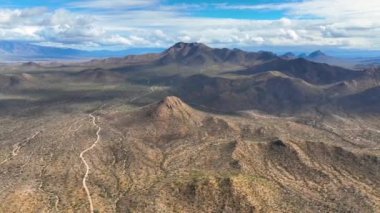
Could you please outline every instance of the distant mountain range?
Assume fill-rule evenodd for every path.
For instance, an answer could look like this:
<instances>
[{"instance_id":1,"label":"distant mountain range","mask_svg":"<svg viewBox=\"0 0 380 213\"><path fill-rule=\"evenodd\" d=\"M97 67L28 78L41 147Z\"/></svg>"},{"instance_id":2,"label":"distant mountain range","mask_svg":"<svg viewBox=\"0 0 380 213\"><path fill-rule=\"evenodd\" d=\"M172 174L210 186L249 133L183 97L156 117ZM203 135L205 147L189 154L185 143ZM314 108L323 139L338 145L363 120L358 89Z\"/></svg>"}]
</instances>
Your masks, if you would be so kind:
<instances>
[{"instance_id":1,"label":"distant mountain range","mask_svg":"<svg viewBox=\"0 0 380 213\"><path fill-rule=\"evenodd\" d=\"M158 54L151 54L136 56L129 56L121 59L103 60L96 60L90 65L96 67L106 67L110 64L120 66L111 68L116 74L127 73L131 76L130 80L141 83L148 82L169 85L175 89L177 95L185 100L200 105L218 109L222 111L234 111L256 109L272 113L302 111L310 105L328 104L332 101L350 110L351 104L347 94L356 94L355 100L363 99L365 104L359 104L358 109L362 109L374 103L377 107L377 102L372 100L368 94L374 94L374 92L366 92L367 89L379 87L376 79L379 79L378 72L362 71L345 68L335 65L340 61L320 51L316 51L304 57L297 56L292 59L286 59L270 52L248 52L238 49L212 48L201 43L184 43L180 42ZM109 71L95 74L99 76L109 75ZM154 75L149 72L153 69L155 70ZM376 112L376 107L370 109Z\"/></svg>"},{"instance_id":2,"label":"distant mountain range","mask_svg":"<svg viewBox=\"0 0 380 213\"><path fill-rule=\"evenodd\" d=\"M163 50L159 48L136 48L124 50L116 51L103 50L91 51L87 51L69 48L65 48L51 47L32 44L24 42L10 41L0 41L0 61L26 61L33 60L31 61L54 60L66 60L87 59L96 58L117 57L121 57L127 55L135 55L153 52L159 52Z\"/></svg>"},{"instance_id":3,"label":"distant mountain range","mask_svg":"<svg viewBox=\"0 0 380 213\"><path fill-rule=\"evenodd\" d=\"M24 73L33 70L59 70L59 72L50 75L59 75L59 80L66 79L70 81L81 82L114 83L126 81L141 85L159 85L171 88L172 95L175 95L190 103L225 112L234 112L244 110L259 110L274 114L304 112L314 106L324 105L328 108L337 107L346 107L349 111L354 109L350 103L351 99L356 100L363 99L355 109L365 109L369 106L378 106L377 99L372 99L371 95L376 93L380 76L377 69L355 70L312 61L313 60L325 60L331 58L321 51L317 51L304 57L285 58L269 52L249 52L239 49L213 48L201 43L186 43L180 42L159 53L133 55L117 58L96 59L84 62L70 64L38 63L27 63L19 64L14 70ZM30 81L29 76L13 77L5 76L2 80L4 88L12 89L26 86ZM81 68L80 72L70 73L61 72L63 67L65 70L76 69ZM378 108L373 108L367 110L377 112Z\"/></svg>"},{"instance_id":4,"label":"distant mountain range","mask_svg":"<svg viewBox=\"0 0 380 213\"><path fill-rule=\"evenodd\" d=\"M309 54L303 53L296 55L295 53L289 52L286 53L280 56L284 59L289 60L290 60L298 58L302 58L313 62L330 64L331 65L338 66L346 68L355 69L371 66L371 64L379 64L380 60L377 58L344 58L331 56L319 50L316 51L312 52Z\"/></svg>"},{"instance_id":5,"label":"distant mountain range","mask_svg":"<svg viewBox=\"0 0 380 213\"><path fill-rule=\"evenodd\" d=\"M300 58L315 62L328 64L352 69L357 68L366 68L380 65L380 57L366 57L351 59L341 58L328 55L319 50L313 52L309 54L304 53L300 54L289 52L279 56L274 53L266 51L250 52L238 49L216 48L211 48L205 45L198 43L194 43L188 44L180 42L167 50L160 48L135 48L116 51L104 50L88 51L70 48L64 48L44 46L33 44L27 42L13 41L0 41L0 62L15 61L25 61L70 60L83 60L116 57L121 57L151 53L150 56L158 53L167 55L160 58L160 63L164 64L176 61L185 64L192 65L197 64L227 62L240 64L251 65L259 60L264 60L276 57L279 57L286 60L290 60ZM126 58L129 60L132 58Z\"/></svg>"}]
</instances>

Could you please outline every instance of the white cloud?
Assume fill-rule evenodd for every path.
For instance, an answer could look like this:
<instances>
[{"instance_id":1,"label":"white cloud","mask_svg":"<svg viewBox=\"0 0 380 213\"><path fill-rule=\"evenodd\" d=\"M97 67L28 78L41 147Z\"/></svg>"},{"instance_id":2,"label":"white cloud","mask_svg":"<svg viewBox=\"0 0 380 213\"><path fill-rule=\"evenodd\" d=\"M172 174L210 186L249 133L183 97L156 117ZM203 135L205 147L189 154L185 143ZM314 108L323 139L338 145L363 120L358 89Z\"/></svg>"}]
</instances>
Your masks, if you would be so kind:
<instances>
[{"instance_id":1,"label":"white cloud","mask_svg":"<svg viewBox=\"0 0 380 213\"><path fill-rule=\"evenodd\" d=\"M276 10L284 12L289 17L293 17L293 20L286 20L288 29L282 31L279 37L272 40L272 43L281 39L281 34L288 34L289 39L298 41L297 44L305 44L334 45L343 46L351 48L369 48L380 49L380 37L378 37L380 30L380 0L366 0L362 1L352 0L305 0L300 2L294 2L274 4L248 5L235 5L221 4L217 6L221 9L232 10L272 11ZM288 40L283 40L283 44L288 43ZM308 33L298 33L301 30Z\"/></svg>"},{"instance_id":2,"label":"white cloud","mask_svg":"<svg viewBox=\"0 0 380 213\"><path fill-rule=\"evenodd\" d=\"M0 39L7 40L24 40L40 42L49 42L67 44L85 44L94 43L95 40L109 35L104 29L95 23L95 18L91 16L82 14L76 14L64 9L61 9L50 11L45 8L29 8L27 9L6 9L0 10Z\"/></svg>"},{"instance_id":3,"label":"white cloud","mask_svg":"<svg viewBox=\"0 0 380 213\"><path fill-rule=\"evenodd\" d=\"M219 9L232 10L281 10L287 16L277 20L250 20L226 18L212 18L194 17L185 11L190 8L197 9L203 9L202 5L161 6L157 0L106 0L87 0L85 1L77 1L67 6L73 10L64 9L50 10L43 8L11 9L0 9L0 39L18 39L29 40L58 45L66 45L86 48L101 47L121 47L119 48L146 46L155 47L165 47L179 41L189 42L193 41L202 42L217 46L223 46L292 45L305 45L336 46L352 48L380 49L380 31L380 2L376 0L367 0L360 2L352 0L306 0L302 2L295 2L279 4L247 5L234 5L218 4Z\"/></svg>"},{"instance_id":4,"label":"white cloud","mask_svg":"<svg viewBox=\"0 0 380 213\"><path fill-rule=\"evenodd\" d=\"M291 14L296 15L312 15L320 17L327 19L340 19L344 18L355 19L360 18L368 21L372 20L370 18L380 17L379 10L380 12L380 2L377 0L366 0L362 1L352 0L309 0L298 3L294 3L290 4L288 8ZM375 17L372 16L375 15Z\"/></svg>"},{"instance_id":5,"label":"white cloud","mask_svg":"<svg viewBox=\"0 0 380 213\"><path fill-rule=\"evenodd\" d=\"M81 15L75 14L63 9L59 9L50 14L47 20L45 20L45 26L41 30L36 33L45 39L55 42L68 43L74 43L93 42L96 38L100 38L106 35L106 31L102 28L94 24L95 20L92 16Z\"/></svg>"},{"instance_id":6,"label":"white cloud","mask_svg":"<svg viewBox=\"0 0 380 213\"><path fill-rule=\"evenodd\" d=\"M43 20L44 16L44 15L48 10L47 8L43 8L39 7L41 8L18 9L1 9L0 7L0 27L16 25L26 25L31 24L36 25L40 25Z\"/></svg>"}]
</instances>

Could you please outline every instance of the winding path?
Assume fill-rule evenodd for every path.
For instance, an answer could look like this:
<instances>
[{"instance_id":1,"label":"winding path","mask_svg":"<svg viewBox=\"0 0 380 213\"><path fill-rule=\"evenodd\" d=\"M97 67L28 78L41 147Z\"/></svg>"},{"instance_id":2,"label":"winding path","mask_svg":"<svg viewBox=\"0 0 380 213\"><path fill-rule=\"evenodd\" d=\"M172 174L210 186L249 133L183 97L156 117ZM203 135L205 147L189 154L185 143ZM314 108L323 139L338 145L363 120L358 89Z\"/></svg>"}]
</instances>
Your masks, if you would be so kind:
<instances>
[{"instance_id":1,"label":"winding path","mask_svg":"<svg viewBox=\"0 0 380 213\"><path fill-rule=\"evenodd\" d=\"M85 190L87 194L88 199L90 206L90 212L93 213L94 211L93 203L92 200L90 192L86 184L87 179L89 174L90 168L84 157L84 154L89 151L93 149L97 144L100 140L100 134L101 128L96 122L96 118L94 115L90 114L89 115L92 119L92 124L98 128L96 133L97 137L96 141L89 147L81 152L80 155L80 157L86 168L86 171L82 181L83 187Z\"/></svg>"},{"instance_id":2,"label":"winding path","mask_svg":"<svg viewBox=\"0 0 380 213\"><path fill-rule=\"evenodd\" d=\"M149 89L149 91L141 95L136 96L130 99L129 102L133 102L138 99L143 98L141 97L149 95L153 93L158 89L156 87L152 87L152 85Z\"/></svg>"},{"instance_id":3,"label":"winding path","mask_svg":"<svg viewBox=\"0 0 380 213\"><path fill-rule=\"evenodd\" d=\"M37 131L35 134L30 137L26 139L25 140L24 142L15 144L14 146L11 154L10 157L6 158L4 161L0 162L0 165L4 164L9 161L13 159L13 158L17 156L21 148L28 144L29 143L43 131Z\"/></svg>"}]
</instances>

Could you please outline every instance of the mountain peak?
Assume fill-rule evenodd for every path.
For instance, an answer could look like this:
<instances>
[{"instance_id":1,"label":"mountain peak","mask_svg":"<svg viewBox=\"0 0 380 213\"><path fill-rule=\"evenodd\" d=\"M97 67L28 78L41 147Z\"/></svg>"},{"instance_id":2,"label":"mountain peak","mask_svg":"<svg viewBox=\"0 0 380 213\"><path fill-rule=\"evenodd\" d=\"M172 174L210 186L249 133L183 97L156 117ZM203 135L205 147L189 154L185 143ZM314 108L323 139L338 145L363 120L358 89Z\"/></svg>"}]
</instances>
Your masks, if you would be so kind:
<instances>
[{"instance_id":1,"label":"mountain peak","mask_svg":"<svg viewBox=\"0 0 380 213\"><path fill-rule=\"evenodd\" d=\"M21 64L23 65L21 66L38 66L38 67L41 65L35 62L26 62Z\"/></svg>"},{"instance_id":2,"label":"mountain peak","mask_svg":"<svg viewBox=\"0 0 380 213\"><path fill-rule=\"evenodd\" d=\"M173 119L187 121L198 121L198 117L199 117L196 112L179 98L174 96L168 96L157 104L157 105L153 107L153 109L150 114L156 120L169 120Z\"/></svg>"},{"instance_id":3,"label":"mountain peak","mask_svg":"<svg viewBox=\"0 0 380 213\"><path fill-rule=\"evenodd\" d=\"M211 48L204 44L195 42L193 43L178 42L165 51L166 53L173 54L178 54L185 55L189 54L189 52L197 51L210 50Z\"/></svg>"},{"instance_id":4,"label":"mountain peak","mask_svg":"<svg viewBox=\"0 0 380 213\"><path fill-rule=\"evenodd\" d=\"M293 53L292 52L288 52L286 53L282 55L281 54L281 58L288 59L294 59L298 57Z\"/></svg>"},{"instance_id":5,"label":"mountain peak","mask_svg":"<svg viewBox=\"0 0 380 213\"><path fill-rule=\"evenodd\" d=\"M258 61L264 61L273 60L279 57L274 53L265 51L255 52L246 52L238 49L216 48L212 48L204 44L200 43L189 43L179 42L172 46L162 53L158 61L159 65L165 65L175 63L194 67L195 66L200 66L216 64L219 65L225 63L227 63L247 66L248 65L253 64Z\"/></svg>"},{"instance_id":6,"label":"mountain peak","mask_svg":"<svg viewBox=\"0 0 380 213\"><path fill-rule=\"evenodd\" d=\"M202 43L192 42L194 43L179 42L175 44L171 47L168 49L178 49L193 48L198 47L209 48L208 46Z\"/></svg>"},{"instance_id":7,"label":"mountain peak","mask_svg":"<svg viewBox=\"0 0 380 213\"><path fill-rule=\"evenodd\" d=\"M310 58L321 57L326 56L326 54L319 50L315 51L311 53L310 53L308 57Z\"/></svg>"},{"instance_id":8,"label":"mountain peak","mask_svg":"<svg viewBox=\"0 0 380 213\"><path fill-rule=\"evenodd\" d=\"M198 65L203 64L208 60L212 58L212 53L211 53L213 49L201 43L189 43L179 42L174 45L168 49L164 51L161 55L160 63L165 64L173 63L173 62L177 63L181 63L191 65Z\"/></svg>"},{"instance_id":9,"label":"mountain peak","mask_svg":"<svg viewBox=\"0 0 380 213\"><path fill-rule=\"evenodd\" d=\"M164 105L166 107L170 109L174 109L176 108L185 106L185 103L179 98L175 96L169 96L167 97L160 102L160 105Z\"/></svg>"},{"instance_id":10,"label":"mountain peak","mask_svg":"<svg viewBox=\"0 0 380 213\"><path fill-rule=\"evenodd\" d=\"M202 43L195 43L197 42L192 43L178 42L164 52L171 54L178 54L186 55L190 52L194 51L195 50L201 51L203 50L207 50L212 49L206 45Z\"/></svg>"}]
</instances>

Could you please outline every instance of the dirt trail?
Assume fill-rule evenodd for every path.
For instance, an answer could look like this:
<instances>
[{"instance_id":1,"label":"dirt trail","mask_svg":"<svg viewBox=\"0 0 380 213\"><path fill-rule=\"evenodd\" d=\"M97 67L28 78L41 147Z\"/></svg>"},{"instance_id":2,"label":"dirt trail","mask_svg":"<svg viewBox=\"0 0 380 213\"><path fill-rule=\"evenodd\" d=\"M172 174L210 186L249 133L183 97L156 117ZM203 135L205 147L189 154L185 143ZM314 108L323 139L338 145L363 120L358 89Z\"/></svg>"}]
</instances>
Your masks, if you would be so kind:
<instances>
[{"instance_id":1,"label":"dirt trail","mask_svg":"<svg viewBox=\"0 0 380 213\"><path fill-rule=\"evenodd\" d=\"M28 144L29 143L43 131L37 131L36 133L22 142L20 143L16 143L18 144L13 145L13 149L11 155L11 156L4 160L5 161L0 162L0 165L4 164L9 161L13 159L16 155L17 156L21 148Z\"/></svg>"},{"instance_id":2,"label":"dirt trail","mask_svg":"<svg viewBox=\"0 0 380 213\"><path fill-rule=\"evenodd\" d=\"M55 211L58 212L59 212L58 206L59 204L60 199L59 198L56 194L55 196L55 200L56 198L55 205Z\"/></svg>"},{"instance_id":3,"label":"dirt trail","mask_svg":"<svg viewBox=\"0 0 380 213\"><path fill-rule=\"evenodd\" d=\"M97 133L96 131L97 138L96 140L91 146L84 150L80 153L80 157L86 168L86 171L82 181L83 187L85 190L86 191L90 207L90 212L93 213L94 211L93 203L92 200L90 192L86 184L87 179L90 171L90 168L84 157L84 154L96 147L97 144L100 140L100 134L101 128L96 122L96 118L94 115L90 114L89 115L92 119L92 121L93 125L97 127Z\"/></svg>"},{"instance_id":4,"label":"dirt trail","mask_svg":"<svg viewBox=\"0 0 380 213\"><path fill-rule=\"evenodd\" d=\"M149 89L149 91L141 95L136 96L130 99L129 102L133 102L145 96L147 96L159 90L159 87L157 87L151 86Z\"/></svg>"}]
</instances>

